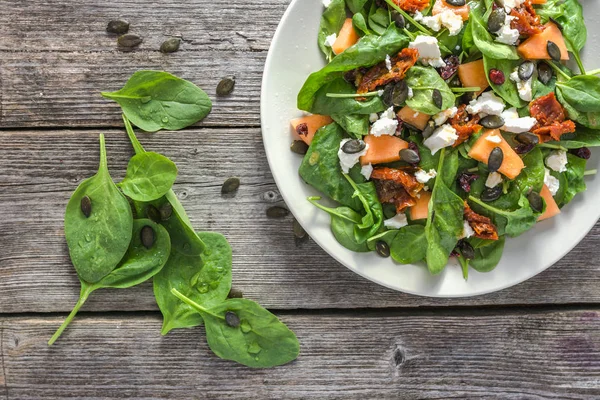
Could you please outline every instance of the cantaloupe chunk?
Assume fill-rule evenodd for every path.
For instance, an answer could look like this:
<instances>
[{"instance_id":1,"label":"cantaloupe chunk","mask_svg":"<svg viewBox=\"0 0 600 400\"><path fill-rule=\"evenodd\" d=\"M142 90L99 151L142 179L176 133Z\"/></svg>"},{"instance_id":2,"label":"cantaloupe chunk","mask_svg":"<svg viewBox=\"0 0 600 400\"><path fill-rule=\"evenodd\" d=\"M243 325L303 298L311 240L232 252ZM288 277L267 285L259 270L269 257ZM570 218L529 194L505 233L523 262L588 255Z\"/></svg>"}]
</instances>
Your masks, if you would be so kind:
<instances>
[{"instance_id":1,"label":"cantaloupe chunk","mask_svg":"<svg viewBox=\"0 0 600 400\"><path fill-rule=\"evenodd\" d=\"M530 37L518 46L518 51L521 56L526 59L533 60L543 59L548 60L551 58L547 50L547 45L548 41L554 42L559 48L561 52L561 60L569 60L569 54L562 34L559 28L553 22L549 22L543 26L545 27L543 31Z\"/></svg>"},{"instance_id":2,"label":"cantaloupe chunk","mask_svg":"<svg viewBox=\"0 0 600 400\"><path fill-rule=\"evenodd\" d=\"M331 124L334 121L328 116L315 114L306 116L290 120L295 137L303 141L307 144L310 145L315 134L317 130L324 126ZM298 125L303 123L307 124L308 132L306 136L302 135L298 135L296 129Z\"/></svg>"},{"instance_id":3,"label":"cantaloupe chunk","mask_svg":"<svg viewBox=\"0 0 600 400\"><path fill-rule=\"evenodd\" d=\"M408 148L408 143L400 138L394 136L384 135L377 137L373 135L366 135L363 141L370 146L369 147L366 154L360 158L361 165L374 164L378 164L392 162L400 160L399 152L404 149Z\"/></svg>"},{"instance_id":4,"label":"cantaloupe chunk","mask_svg":"<svg viewBox=\"0 0 600 400\"><path fill-rule=\"evenodd\" d=\"M357 43L360 37L355 31L353 26L352 19L348 17L345 21L332 47L333 52L337 55L341 53L350 47Z\"/></svg>"},{"instance_id":5,"label":"cantaloupe chunk","mask_svg":"<svg viewBox=\"0 0 600 400\"><path fill-rule=\"evenodd\" d=\"M430 118L430 116L426 114L416 111L409 107L405 105L397 114L398 118L407 123L421 130L425 129L426 125Z\"/></svg>"},{"instance_id":6,"label":"cantaloupe chunk","mask_svg":"<svg viewBox=\"0 0 600 400\"><path fill-rule=\"evenodd\" d=\"M431 192L423 191L419 192L420 197L416 199L416 204L410 208L409 213L411 220L427 219L428 215L428 208L431 197Z\"/></svg>"},{"instance_id":7,"label":"cantaloupe chunk","mask_svg":"<svg viewBox=\"0 0 600 400\"><path fill-rule=\"evenodd\" d=\"M538 218L538 222L555 216L561 212L552 195L548 187L544 184L540 193L541 197L545 200L546 204L546 208L544 213Z\"/></svg>"},{"instance_id":8,"label":"cantaloupe chunk","mask_svg":"<svg viewBox=\"0 0 600 400\"><path fill-rule=\"evenodd\" d=\"M454 6L450 5L444 0L437 0L432 9L432 15L440 14L447 10L449 10L458 15L465 21L469 19L470 7L467 3L463 6Z\"/></svg>"},{"instance_id":9,"label":"cantaloupe chunk","mask_svg":"<svg viewBox=\"0 0 600 400\"><path fill-rule=\"evenodd\" d=\"M473 61L468 63L459 65L458 70L458 75L463 87L479 87L480 91L476 94L478 95L480 94L489 86L489 82L487 78L487 74L485 70L484 65L483 59L479 60Z\"/></svg>"},{"instance_id":10,"label":"cantaloupe chunk","mask_svg":"<svg viewBox=\"0 0 600 400\"><path fill-rule=\"evenodd\" d=\"M544 4L548 1L546 0L531 0L531 4L538 5Z\"/></svg>"},{"instance_id":11,"label":"cantaloupe chunk","mask_svg":"<svg viewBox=\"0 0 600 400\"><path fill-rule=\"evenodd\" d=\"M498 171L510 179L516 178L524 167L524 164L522 160L501 135L499 130L496 129L492 130L487 130L475 143L467 155L476 160L487 164L489 156L492 151L495 147L499 147L502 149L504 156L502 164ZM494 135L500 138L501 142L497 143L487 140L487 137L491 136Z\"/></svg>"}]
</instances>

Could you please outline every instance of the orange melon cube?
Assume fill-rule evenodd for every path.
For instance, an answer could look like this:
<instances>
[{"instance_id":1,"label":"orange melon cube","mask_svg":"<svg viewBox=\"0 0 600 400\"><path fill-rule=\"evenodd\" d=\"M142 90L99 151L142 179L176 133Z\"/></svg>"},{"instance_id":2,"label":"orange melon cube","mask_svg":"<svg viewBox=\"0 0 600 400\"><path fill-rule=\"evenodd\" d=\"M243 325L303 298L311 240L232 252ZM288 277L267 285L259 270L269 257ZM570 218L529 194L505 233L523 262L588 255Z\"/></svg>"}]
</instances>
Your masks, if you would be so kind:
<instances>
[{"instance_id":1,"label":"orange melon cube","mask_svg":"<svg viewBox=\"0 0 600 400\"><path fill-rule=\"evenodd\" d=\"M410 208L409 213L411 220L427 219L428 215L428 208L431 197L431 192L425 191L420 191L420 197L416 199L416 204Z\"/></svg>"},{"instance_id":2,"label":"orange melon cube","mask_svg":"<svg viewBox=\"0 0 600 400\"><path fill-rule=\"evenodd\" d=\"M405 107L398 111L397 116L403 121L421 130L425 129L430 118L430 116L426 114L416 111L406 105Z\"/></svg>"},{"instance_id":3,"label":"orange melon cube","mask_svg":"<svg viewBox=\"0 0 600 400\"><path fill-rule=\"evenodd\" d=\"M386 163L400 160L399 152L404 149L408 148L408 143L400 138L388 135L383 135L378 137L373 135L368 135L364 137L364 142L369 146L365 155L360 158L361 165Z\"/></svg>"},{"instance_id":4,"label":"orange melon cube","mask_svg":"<svg viewBox=\"0 0 600 400\"><path fill-rule=\"evenodd\" d=\"M350 47L357 43L360 37L355 31L353 26L352 19L348 17L345 21L332 47L333 52L337 55L341 53Z\"/></svg>"},{"instance_id":5,"label":"orange melon cube","mask_svg":"<svg viewBox=\"0 0 600 400\"><path fill-rule=\"evenodd\" d=\"M552 195L548 187L544 184L540 193L541 197L545 200L546 204L546 209L544 213L538 218L538 222L543 220L548 219L557 215L561 212Z\"/></svg>"},{"instance_id":6,"label":"orange melon cube","mask_svg":"<svg viewBox=\"0 0 600 400\"><path fill-rule=\"evenodd\" d=\"M521 56L526 59L533 60L543 59L548 60L551 58L547 50L547 45L548 41L554 42L559 48L561 52L561 60L569 60L569 54L561 31L554 22L549 22L544 25L544 30L538 34L531 36L518 46L518 51Z\"/></svg>"},{"instance_id":7,"label":"orange melon cube","mask_svg":"<svg viewBox=\"0 0 600 400\"><path fill-rule=\"evenodd\" d=\"M328 116L315 114L294 119L290 120L294 135L298 139L304 141L308 145L310 145L317 130L324 126L331 124L334 121ZM296 128L303 123L307 125L308 131L308 135L298 135Z\"/></svg>"},{"instance_id":8,"label":"orange melon cube","mask_svg":"<svg viewBox=\"0 0 600 400\"><path fill-rule=\"evenodd\" d=\"M524 167L525 166L522 160L501 135L498 129L487 130L475 143L469 152L468 155L472 158L483 163L487 164L490 154L495 147L499 147L502 149L504 157L501 166L498 171L510 179L516 178ZM487 139L489 136L495 136L500 139L500 143L496 143Z\"/></svg>"},{"instance_id":9,"label":"orange melon cube","mask_svg":"<svg viewBox=\"0 0 600 400\"><path fill-rule=\"evenodd\" d=\"M487 74L485 70L484 65L483 59L478 60L474 61L468 63L459 65L458 70L458 75L461 82L464 87L479 87L480 90L477 95L481 94L485 89L489 87L489 82L487 78Z\"/></svg>"},{"instance_id":10,"label":"orange melon cube","mask_svg":"<svg viewBox=\"0 0 600 400\"><path fill-rule=\"evenodd\" d=\"M443 12L449 10L458 15L465 21L469 19L470 7L467 3L463 6L453 6L449 4L444 0L437 0L432 9L432 15L442 14Z\"/></svg>"},{"instance_id":11,"label":"orange melon cube","mask_svg":"<svg viewBox=\"0 0 600 400\"><path fill-rule=\"evenodd\" d=\"M546 0L531 0L531 4L537 5L541 5L546 3L548 1Z\"/></svg>"}]
</instances>

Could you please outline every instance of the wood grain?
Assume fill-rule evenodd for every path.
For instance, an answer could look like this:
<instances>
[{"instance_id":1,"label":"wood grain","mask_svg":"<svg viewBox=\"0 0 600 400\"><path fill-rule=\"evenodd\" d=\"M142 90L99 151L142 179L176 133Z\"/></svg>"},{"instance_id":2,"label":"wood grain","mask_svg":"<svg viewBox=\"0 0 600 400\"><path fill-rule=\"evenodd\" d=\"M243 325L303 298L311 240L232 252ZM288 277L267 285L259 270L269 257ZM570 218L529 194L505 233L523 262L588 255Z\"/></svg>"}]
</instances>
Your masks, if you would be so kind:
<instances>
[{"instance_id":1,"label":"wood grain","mask_svg":"<svg viewBox=\"0 0 600 400\"><path fill-rule=\"evenodd\" d=\"M4 318L2 332L8 398L24 400L47 398L125 399L372 399L449 399L597 399L600 395L600 313L595 310L574 310L567 312L507 312L497 316L482 312L467 317L443 312L429 313L376 312L364 316L330 314L304 315L284 314L280 316L296 333L301 343L301 354L296 362L270 370L254 370L218 359L208 350L202 328L176 331L165 337L160 337L160 318L154 315L79 317L51 349L45 344L62 318Z\"/></svg>"},{"instance_id":2,"label":"wood grain","mask_svg":"<svg viewBox=\"0 0 600 400\"><path fill-rule=\"evenodd\" d=\"M235 286L251 298L270 308L277 309L350 308L522 304L600 303L600 281L597 247L600 242L600 225L574 250L556 266L528 282L491 295L465 299L431 299L400 294L371 283L343 267L312 242L296 247L291 229L292 215L282 219L268 219L265 213L270 206L283 204L269 171L258 129L227 129L201 128L172 133L141 134L140 138L149 150L157 150L172 158L180 168L175 190L198 230L212 230L224 233L231 242L234 252L233 278ZM64 208L72 192L81 180L96 173L98 158L98 130L21 131L0 131L0 218L2 225L0 232L0 313L31 312L64 312L71 309L79 292L77 278L69 260L63 232ZM156 310L150 285L127 290L98 291L83 309L100 311L121 310ZM107 137L110 172L117 181L123 176L131 148L122 130L103 130ZM229 176L239 176L243 184L234 198L223 198L220 194L220 186Z\"/></svg>"}]
</instances>

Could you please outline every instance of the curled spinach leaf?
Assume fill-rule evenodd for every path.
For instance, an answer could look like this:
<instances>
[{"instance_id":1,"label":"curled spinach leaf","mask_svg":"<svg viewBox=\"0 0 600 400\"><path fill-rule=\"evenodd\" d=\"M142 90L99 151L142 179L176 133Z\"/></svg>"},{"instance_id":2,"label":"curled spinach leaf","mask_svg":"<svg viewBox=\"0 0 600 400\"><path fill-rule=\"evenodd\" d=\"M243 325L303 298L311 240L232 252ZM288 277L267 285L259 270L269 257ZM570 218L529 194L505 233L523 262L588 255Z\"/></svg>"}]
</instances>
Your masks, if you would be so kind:
<instances>
[{"instance_id":1,"label":"curled spinach leaf","mask_svg":"<svg viewBox=\"0 0 600 400\"><path fill-rule=\"evenodd\" d=\"M124 194L134 200L139 201L150 201L155 200L165 195L172 187L177 175L177 168L175 164L166 157L160 154L152 152L144 152L133 156L129 162L126 175L124 179L119 185Z\"/></svg>"},{"instance_id":2,"label":"curled spinach leaf","mask_svg":"<svg viewBox=\"0 0 600 400\"><path fill-rule=\"evenodd\" d=\"M600 111L600 77L589 75L579 75L573 77L567 81L557 82L556 86L561 93L564 100L571 104L577 111L585 113L590 112L595 113Z\"/></svg>"},{"instance_id":3,"label":"curled spinach leaf","mask_svg":"<svg viewBox=\"0 0 600 400\"><path fill-rule=\"evenodd\" d=\"M391 256L393 260L403 264L410 264L426 259L428 244L425 229L422 225L409 225L399 229L390 244Z\"/></svg>"},{"instance_id":4,"label":"curled spinach leaf","mask_svg":"<svg viewBox=\"0 0 600 400\"><path fill-rule=\"evenodd\" d=\"M449 108L455 105L456 97L446 83L433 67L427 67L414 66L407 71L405 81L409 87L413 89L414 96L410 99L407 99L406 104L411 108L426 114L433 115L441 111ZM442 96L442 105L441 109L434 104L433 97L433 92L435 89L439 90Z\"/></svg>"},{"instance_id":5,"label":"curled spinach leaf","mask_svg":"<svg viewBox=\"0 0 600 400\"><path fill-rule=\"evenodd\" d=\"M600 129L600 112L581 112L576 109L574 105L567 101L564 97L561 90L556 90L556 96L558 100L566 110L569 118L582 125L589 128L594 129Z\"/></svg>"},{"instance_id":6,"label":"curled spinach leaf","mask_svg":"<svg viewBox=\"0 0 600 400\"><path fill-rule=\"evenodd\" d=\"M328 7L325 10L321 18L320 26L318 36L318 46L325 55L329 62L335 56L331 47L325 45L326 38L331 35L339 33L346 18L345 4L344 0L332 0Z\"/></svg>"},{"instance_id":7,"label":"curled spinach leaf","mask_svg":"<svg viewBox=\"0 0 600 400\"><path fill-rule=\"evenodd\" d=\"M496 268L501 259L505 243L505 237L501 237L497 240L489 243L484 246L478 247L473 246L475 250L475 257L469 261L469 265L478 272L489 272Z\"/></svg>"}]
</instances>

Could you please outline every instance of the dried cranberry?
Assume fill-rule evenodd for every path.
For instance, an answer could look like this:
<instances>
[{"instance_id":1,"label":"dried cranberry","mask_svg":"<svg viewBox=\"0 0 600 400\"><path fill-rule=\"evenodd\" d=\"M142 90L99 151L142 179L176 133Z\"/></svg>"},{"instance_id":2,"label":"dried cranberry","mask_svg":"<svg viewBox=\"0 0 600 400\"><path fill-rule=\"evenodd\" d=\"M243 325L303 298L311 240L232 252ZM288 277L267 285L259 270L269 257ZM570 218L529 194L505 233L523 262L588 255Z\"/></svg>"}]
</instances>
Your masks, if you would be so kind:
<instances>
[{"instance_id":1,"label":"dried cranberry","mask_svg":"<svg viewBox=\"0 0 600 400\"><path fill-rule=\"evenodd\" d=\"M491 69L489 72L489 77L491 82L497 85L501 85L505 83L505 76L503 72L497 69Z\"/></svg>"},{"instance_id":2,"label":"dried cranberry","mask_svg":"<svg viewBox=\"0 0 600 400\"><path fill-rule=\"evenodd\" d=\"M591 151L586 147L581 147L583 148L575 149L571 150L570 153L580 158L587 160L591 157Z\"/></svg>"},{"instance_id":3,"label":"dried cranberry","mask_svg":"<svg viewBox=\"0 0 600 400\"><path fill-rule=\"evenodd\" d=\"M420 154L418 146L413 142L409 142L408 147L411 150L415 151L419 156L420 158Z\"/></svg>"},{"instance_id":4,"label":"dried cranberry","mask_svg":"<svg viewBox=\"0 0 600 400\"><path fill-rule=\"evenodd\" d=\"M471 183L478 179L480 175L469 173L463 173L459 176L458 180L459 184L463 191L469 193L471 189Z\"/></svg>"},{"instance_id":5,"label":"dried cranberry","mask_svg":"<svg viewBox=\"0 0 600 400\"><path fill-rule=\"evenodd\" d=\"M460 63L460 61L458 57L454 55L452 55L444 59L446 66L439 69L440 77L441 75L442 79L446 80L452 77L456 72Z\"/></svg>"},{"instance_id":6,"label":"dried cranberry","mask_svg":"<svg viewBox=\"0 0 600 400\"><path fill-rule=\"evenodd\" d=\"M404 124L403 120L398 117L396 117L398 123L396 131L395 136L401 136L404 125Z\"/></svg>"},{"instance_id":7,"label":"dried cranberry","mask_svg":"<svg viewBox=\"0 0 600 400\"><path fill-rule=\"evenodd\" d=\"M296 133L300 136L307 136L308 134L308 127L306 123L301 123L296 126Z\"/></svg>"},{"instance_id":8,"label":"dried cranberry","mask_svg":"<svg viewBox=\"0 0 600 400\"><path fill-rule=\"evenodd\" d=\"M530 152L535 146L535 144L521 144L517 146L514 149L517 154L525 154Z\"/></svg>"}]
</instances>

